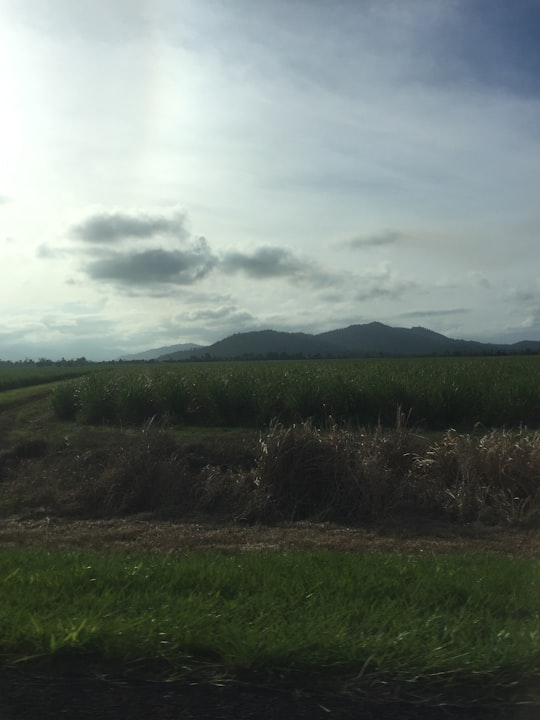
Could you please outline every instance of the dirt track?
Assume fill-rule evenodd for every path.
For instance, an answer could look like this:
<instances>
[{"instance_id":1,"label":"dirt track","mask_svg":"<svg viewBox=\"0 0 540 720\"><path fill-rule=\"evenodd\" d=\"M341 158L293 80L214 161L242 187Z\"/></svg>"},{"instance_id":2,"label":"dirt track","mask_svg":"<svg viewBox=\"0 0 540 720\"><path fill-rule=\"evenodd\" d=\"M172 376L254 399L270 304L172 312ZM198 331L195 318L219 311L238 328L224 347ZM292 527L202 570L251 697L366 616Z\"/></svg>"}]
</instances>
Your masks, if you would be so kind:
<instances>
[{"instance_id":1,"label":"dirt track","mask_svg":"<svg viewBox=\"0 0 540 720\"><path fill-rule=\"evenodd\" d=\"M0 520L0 548L27 547L52 549L65 548L95 551L170 552L207 551L238 552L268 550L272 551L325 549L347 552L397 552L406 554L462 552L474 553L486 552L511 556L535 557L540 553L540 530L504 529L476 524L468 526L444 525L367 529L343 527L325 523L299 523L275 526L258 526L218 525L215 521L186 523L170 522L145 516L96 520L34 517L13 517Z\"/></svg>"}]
</instances>

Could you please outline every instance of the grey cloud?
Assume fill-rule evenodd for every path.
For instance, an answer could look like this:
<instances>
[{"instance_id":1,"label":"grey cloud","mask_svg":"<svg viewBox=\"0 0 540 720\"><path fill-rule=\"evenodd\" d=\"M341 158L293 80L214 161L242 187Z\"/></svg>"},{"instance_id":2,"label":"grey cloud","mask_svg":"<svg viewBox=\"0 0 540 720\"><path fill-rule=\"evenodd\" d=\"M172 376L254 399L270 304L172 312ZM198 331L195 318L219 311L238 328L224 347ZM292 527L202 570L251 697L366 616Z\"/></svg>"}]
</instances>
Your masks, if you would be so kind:
<instances>
[{"instance_id":1,"label":"grey cloud","mask_svg":"<svg viewBox=\"0 0 540 720\"><path fill-rule=\"evenodd\" d=\"M519 322L514 322L500 331L494 339L497 342L513 343L525 340L540 340L540 304L530 308L527 316L520 315L523 319Z\"/></svg>"},{"instance_id":2,"label":"grey cloud","mask_svg":"<svg viewBox=\"0 0 540 720\"><path fill-rule=\"evenodd\" d=\"M364 249L370 247L378 247L396 244L404 238L403 233L392 231L388 231L380 234L363 236L364 235L358 235L343 242L342 246L352 249Z\"/></svg>"},{"instance_id":3,"label":"grey cloud","mask_svg":"<svg viewBox=\"0 0 540 720\"><path fill-rule=\"evenodd\" d=\"M190 333L189 327L193 328L196 341L209 344L237 332L261 329L261 322L249 312L238 308L234 305L217 307L209 306L195 310L181 313L174 317L172 327L177 331L179 326L183 328L184 333Z\"/></svg>"},{"instance_id":4,"label":"grey cloud","mask_svg":"<svg viewBox=\"0 0 540 720\"><path fill-rule=\"evenodd\" d=\"M9 360L44 357L57 360L62 357L75 358L83 355L90 359L111 359L116 356L114 351L109 351L108 346L112 347L117 342L118 328L116 323L95 313L84 317L69 316L61 311L58 316L44 315L35 319L23 318L19 320L19 327L0 330L0 344L1 348L0 359Z\"/></svg>"},{"instance_id":5,"label":"grey cloud","mask_svg":"<svg viewBox=\"0 0 540 720\"><path fill-rule=\"evenodd\" d=\"M185 240L189 235L185 227L185 217L179 213L171 216L143 214L118 213L97 213L71 229L74 236L86 242L99 244L119 241L128 238L149 238L163 234L173 235Z\"/></svg>"},{"instance_id":6,"label":"grey cloud","mask_svg":"<svg viewBox=\"0 0 540 720\"><path fill-rule=\"evenodd\" d=\"M540 88L538 77L539 65L537 49L537 29L540 16L538 3L526 1L516 14L512 5L502 0L497 0L490 2L460 2L447 4L450 9L441 25L418 46L420 60L436 54L440 62L422 62L417 69L422 68L425 79L436 83L438 88L444 84L465 84L469 87L492 88L507 91L531 94L537 94ZM490 12L488 24L486 24L486 11L489 7Z\"/></svg>"},{"instance_id":7,"label":"grey cloud","mask_svg":"<svg viewBox=\"0 0 540 720\"><path fill-rule=\"evenodd\" d=\"M115 281L126 286L165 283L181 285L189 285L204 277L214 268L216 261L205 241L201 240L197 244L187 251L168 251L160 248L128 253L110 253L91 262L85 268L89 276L96 280L105 280Z\"/></svg>"},{"instance_id":8,"label":"grey cloud","mask_svg":"<svg viewBox=\"0 0 540 720\"><path fill-rule=\"evenodd\" d=\"M73 335L79 338L92 337L97 337L114 331L115 323L97 314L91 314L77 317L66 315L62 315L58 317L54 315L43 315L42 322L45 328L62 334L66 336Z\"/></svg>"},{"instance_id":9,"label":"grey cloud","mask_svg":"<svg viewBox=\"0 0 540 720\"><path fill-rule=\"evenodd\" d=\"M47 243L42 243L44 244L39 245L36 251L36 256L43 259L49 259L54 258L58 256L58 252Z\"/></svg>"},{"instance_id":10,"label":"grey cloud","mask_svg":"<svg viewBox=\"0 0 540 720\"><path fill-rule=\"evenodd\" d=\"M334 280L332 290L324 292L319 296L321 300L331 304L351 302L351 300L363 302L385 298L391 300L396 299L409 290L417 286L415 282L402 282L394 280L390 281L375 281L371 278L346 276L342 276L341 282Z\"/></svg>"},{"instance_id":11,"label":"grey cloud","mask_svg":"<svg viewBox=\"0 0 540 720\"><path fill-rule=\"evenodd\" d=\"M320 294L319 299L332 304L342 303L347 301L348 293L341 288L340 288L327 291Z\"/></svg>"},{"instance_id":12,"label":"grey cloud","mask_svg":"<svg viewBox=\"0 0 540 720\"><path fill-rule=\"evenodd\" d=\"M304 280L313 287L324 290L331 288L341 287L342 285L346 285L352 281L354 282L354 276L340 272L330 271L325 270L314 264L307 268Z\"/></svg>"},{"instance_id":13,"label":"grey cloud","mask_svg":"<svg viewBox=\"0 0 540 720\"><path fill-rule=\"evenodd\" d=\"M0 205L4 205L9 203L10 202L10 198L9 197L4 195L0 195Z\"/></svg>"},{"instance_id":14,"label":"grey cloud","mask_svg":"<svg viewBox=\"0 0 540 720\"><path fill-rule=\"evenodd\" d=\"M407 318L437 317L449 316L459 314L466 314L470 312L470 310L466 308L453 308L455 309L437 310L421 310L399 313L398 317Z\"/></svg>"},{"instance_id":15,"label":"grey cloud","mask_svg":"<svg viewBox=\"0 0 540 720\"><path fill-rule=\"evenodd\" d=\"M285 277L296 275L302 272L304 268L303 263L287 249L278 247L261 247L252 254L237 252L227 252L223 259L223 271L230 273L243 272L250 277L262 279L264 278Z\"/></svg>"},{"instance_id":16,"label":"grey cloud","mask_svg":"<svg viewBox=\"0 0 540 720\"><path fill-rule=\"evenodd\" d=\"M2 348L2 354L0 354L0 359L9 359L7 353L9 346L22 339L26 339L28 334L34 334L43 328L42 324L35 322L29 329L29 322L19 329L11 328L4 328L0 330L0 341Z\"/></svg>"},{"instance_id":17,"label":"grey cloud","mask_svg":"<svg viewBox=\"0 0 540 720\"><path fill-rule=\"evenodd\" d=\"M172 320L172 327L176 327L184 322L215 321L220 321L226 319L236 318L244 320L253 320L253 316L249 312L239 310L235 304L221 305L214 303L212 293L205 296L201 295L199 300L198 305L204 304L206 307L199 307L194 310L190 310L177 314Z\"/></svg>"},{"instance_id":18,"label":"grey cloud","mask_svg":"<svg viewBox=\"0 0 540 720\"><path fill-rule=\"evenodd\" d=\"M415 280L407 279L401 279L393 273L388 263L384 263L377 271L360 276L357 280L360 286L356 293L356 300L362 301L383 298L395 299L400 298L409 291L414 289L419 290L419 284Z\"/></svg>"},{"instance_id":19,"label":"grey cloud","mask_svg":"<svg viewBox=\"0 0 540 720\"><path fill-rule=\"evenodd\" d=\"M512 287L505 293L506 297L513 301L516 300L521 303L537 303L540 299L540 280L534 285L529 285L528 287L520 288Z\"/></svg>"},{"instance_id":20,"label":"grey cloud","mask_svg":"<svg viewBox=\"0 0 540 720\"><path fill-rule=\"evenodd\" d=\"M341 274L333 273L325 270L315 263L296 257L292 252L285 248L274 246L264 246L257 249L251 254L234 251L230 251L223 256L221 268L226 273L235 273L242 272L249 277L255 279L288 278L300 283L307 284L316 288L322 288L341 283L343 278Z\"/></svg>"},{"instance_id":21,"label":"grey cloud","mask_svg":"<svg viewBox=\"0 0 540 720\"><path fill-rule=\"evenodd\" d=\"M235 302L234 297L229 293L222 293L202 291L190 288L183 291L182 301L187 304L199 306L204 305L204 306L211 305L223 307Z\"/></svg>"},{"instance_id":22,"label":"grey cloud","mask_svg":"<svg viewBox=\"0 0 540 720\"><path fill-rule=\"evenodd\" d=\"M540 326L540 305L536 305L536 306L532 308L530 313L526 320L522 324L523 327L528 328L535 328L537 333Z\"/></svg>"},{"instance_id":23,"label":"grey cloud","mask_svg":"<svg viewBox=\"0 0 540 720\"><path fill-rule=\"evenodd\" d=\"M89 42L97 38L102 43L121 44L144 40L148 34L151 26L144 12L144 4L130 0L118 0L113 3L102 3L88 2L74 3L70 0L55 0L54 8L39 3L31 7L19 2L13 3L9 9L14 18L53 37L60 37L64 43L75 40L78 44L82 41Z\"/></svg>"},{"instance_id":24,"label":"grey cloud","mask_svg":"<svg viewBox=\"0 0 540 720\"><path fill-rule=\"evenodd\" d=\"M244 321L253 320L253 316L247 312L239 312L236 307L227 306L229 307L207 308L187 313L183 318L192 321L212 321L235 318L233 319Z\"/></svg>"},{"instance_id":25,"label":"grey cloud","mask_svg":"<svg viewBox=\"0 0 540 720\"><path fill-rule=\"evenodd\" d=\"M363 288L356 293L356 300L361 301L372 300L382 298L396 298L400 293L400 289L393 287L381 287L373 286L371 287Z\"/></svg>"},{"instance_id":26,"label":"grey cloud","mask_svg":"<svg viewBox=\"0 0 540 720\"><path fill-rule=\"evenodd\" d=\"M482 272L476 271L469 271L468 276L473 285L474 285L488 289L492 286L488 278Z\"/></svg>"}]
</instances>

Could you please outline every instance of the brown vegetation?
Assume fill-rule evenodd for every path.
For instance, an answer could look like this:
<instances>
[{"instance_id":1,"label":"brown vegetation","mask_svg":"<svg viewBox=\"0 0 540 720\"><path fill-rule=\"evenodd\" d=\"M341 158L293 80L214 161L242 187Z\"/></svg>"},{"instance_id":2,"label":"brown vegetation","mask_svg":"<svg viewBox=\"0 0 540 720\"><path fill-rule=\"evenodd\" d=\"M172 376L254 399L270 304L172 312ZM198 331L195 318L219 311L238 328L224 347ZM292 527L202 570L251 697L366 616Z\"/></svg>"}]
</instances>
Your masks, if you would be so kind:
<instances>
[{"instance_id":1,"label":"brown vegetation","mask_svg":"<svg viewBox=\"0 0 540 720\"><path fill-rule=\"evenodd\" d=\"M540 517L540 432L497 430L459 434L452 430L435 437L416 434L405 427L400 417L395 430L351 430L331 424L323 430L308 422L288 427L276 425L260 435L252 431L174 430L149 421L140 429L91 428L51 422L50 411L42 398L32 407L0 412L0 511L4 517L0 537L1 545L33 545L164 549L305 548L326 547L355 551L364 548L387 550L398 546L406 552L468 548L533 553Z\"/></svg>"},{"instance_id":2,"label":"brown vegetation","mask_svg":"<svg viewBox=\"0 0 540 720\"><path fill-rule=\"evenodd\" d=\"M540 505L540 433L501 430L461 435L452 430L435 440L420 436L400 426L395 430L346 430L333 425L323 431L308 422L290 427L275 425L257 439L253 433L214 433L196 441L149 422L141 430L79 429L76 435L59 438L26 437L0 452L1 504L4 513L42 510L43 514L94 517L124 516L144 512L181 520L210 516L227 522L264 523L305 520L328 521L356 526L424 519L434 521L483 522L489 524L538 524Z\"/></svg>"}]
</instances>

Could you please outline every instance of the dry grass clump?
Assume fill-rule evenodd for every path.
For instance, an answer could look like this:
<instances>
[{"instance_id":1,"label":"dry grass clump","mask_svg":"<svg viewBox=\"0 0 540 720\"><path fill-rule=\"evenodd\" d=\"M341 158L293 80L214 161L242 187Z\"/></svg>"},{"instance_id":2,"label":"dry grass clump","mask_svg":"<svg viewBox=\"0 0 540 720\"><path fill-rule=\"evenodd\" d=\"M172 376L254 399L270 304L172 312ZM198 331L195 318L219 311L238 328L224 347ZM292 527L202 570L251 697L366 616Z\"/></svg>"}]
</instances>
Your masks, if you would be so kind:
<instances>
[{"instance_id":1,"label":"dry grass clump","mask_svg":"<svg viewBox=\"0 0 540 720\"><path fill-rule=\"evenodd\" d=\"M190 511L193 500L193 492L185 458L181 457L178 444L170 434L147 423L137 435L129 437L118 449L115 461L104 468L97 481L86 488L87 492L84 502L85 507L96 507L100 512L126 514L163 509L181 505L184 511Z\"/></svg>"},{"instance_id":2,"label":"dry grass clump","mask_svg":"<svg viewBox=\"0 0 540 720\"><path fill-rule=\"evenodd\" d=\"M531 516L540 509L540 432L495 430L484 434L459 434L454 430L449 430L440 442L433 443L423 455L415 458L412 470L412 476L420 501L432 506L440 512L463 521L482 520L486 522L512 521Z\"/></svg>"},{"instance_id":3,"label":"dry grass clump","mask_svg":"<svg viewBox=\"0 0 540 720\"><path fill-rule=\"evenodd\" d=\"M325 432L308 422L290 427L275 424L260 442L260 449L253 475L258 499L257 508L263 520L274 518L290 520L312 519L354 522L380 519L411 502L407 479L413 463L413 449L423 443L420 438L400 428L390 433L379 428L374 431L350 431L333 425Z\"/></svg>"},{"instance_id":4,"label":"dry grass clump","mask_svg":"<svg viewBox=\"0 0 540 720\"><path fill-rule=\"evenodd\" d=\"M40 507L50 514L72 514L97 517L109 514L123 514L156 509L172 502L180 490L185 497L185 490L178 481L181 473L174 441L167 433L151 429L149 424L136 433L110 433L91 430L81 437L73 438L65 437L63 441L51 446L47 455L37 460L20 462L6 479L2 500L5 509Z\"/></svg>"},{"instance_id":5,"label":"dry grass clump","mask_svg":"<svg viewBox=\"0 0 540 720\"><path fill-rule=\"evenodd\" d=\"M538 523L540 516L540 432L494 430L461 435L452 429L435 441L409 431L399 415L395 429L351 430L330 422L322 429L310 421L290 426L275 424L260 438L227 433L190 439L151 420L139 429L86 428L70 438L26 439L0 451L0 509L3 514L38 511L50 516L107 517L146 513L180 519L217 518L222 521L271 523L304 520L328 521L358 525L390 521L403 525L417 520L498 523Z\"/></svg>"},{"instance_id":6,"label":"dry grass clump","mask_svg":"<svg viewBox=\"0 0 540 720\"><path fill-rule=\"evenodd\" d=\"M238 460L237 475L241 477L241 467L246 461L234 444L231 449L220 439L206 443L185 442L155 421L150 421L138 430L116 431L91 428L75 437L67 437L55 445L50 445L48 455L37 458L18 458L16 463L10 459L15 451L3 452L6 459L3 469L0 464L0 507L4 513L40 511L48 515L73 515L83 517L105 517L147 512L183 518L202 512L222 512L228 509L233 516L230 488L221 480L221 489L217 480L232 456Z\"/></svg>"}]
</instances>

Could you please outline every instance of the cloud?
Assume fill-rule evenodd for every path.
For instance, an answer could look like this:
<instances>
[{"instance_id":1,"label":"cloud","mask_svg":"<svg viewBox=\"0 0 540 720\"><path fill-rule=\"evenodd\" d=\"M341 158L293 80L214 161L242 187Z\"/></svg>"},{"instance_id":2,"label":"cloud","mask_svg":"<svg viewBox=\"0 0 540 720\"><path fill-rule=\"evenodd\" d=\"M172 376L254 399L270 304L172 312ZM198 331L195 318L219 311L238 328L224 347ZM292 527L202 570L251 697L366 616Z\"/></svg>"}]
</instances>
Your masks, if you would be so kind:
<instances>
[{"instance_id":1,"label":"cloud","mask_svg":"<svg viewBox=\"0 0 540 720\"><path fill-rule=\"evenodd\" d=\"M530 290L512 290L508 292L508 296L513 300L526 303L537 300L540 296L540 293L537 291L529 289Z\"/></svg>"},{"instance_id":2,"label":"cloud","mask_svg":"<svg viewBox=\"0 0 540 720\"><path fill-rule=\"evenodd\" d=\"M89 2L74 3L69 0L55 0L54 10L39 3L34 7L27 6L23 3L10 3L9 12L13 17L47 34L52 38L59 37L64 43L73 42L77 44L98 39L100 43L117 45L143 41L149 35L150 27L144 3L128 0L119 0L113 3L101 2Z\"/></svg>"},{"instance_id":3,"label":"cloud","mask_svg":"<svg viewBox=\"0 0 540 720\"><path fill-rule=\"evenodd\" d=\"M0 205L3 205L8 204L11 200L8 196L2 195L0 195Z\"/></svg>"},{"instance_id":4,"label":"cloud","mask_svg":"<svg viewBox=\"0 0 540 720\"><path fill-rule=\"evenodd\" d=\"M9 360L44 357L54 359L79 357L83 355L92 359L115 356L114 352L108 352L108 346L113 347L118 340L119 329L116 320L104 317L100 311L106 303L101 301L97 303L81 303L80 310L76 307L48 308L43 314L25 313L12 317L11 322L0 330L0 359Z\"/></svg>"},{"instance_id":5,"label":"cloud","mask_svg":"<svg viewBox=\"0 0 540 720\"><path fill-rule=\"evenodd\" d=\"M199 239L190 249L183 251L178 250L170 251L161 248L144 250L136 252L108 253L102 257L87 264L85 270L93 280L112 281L129 286L160 284L190 285L206 276L215 267L216 261L204 239Z\"/></svg>"},{"instance_id":6,"label":"cloud","mask_svg":"<svg viewBox=\"0 0 540 720\"><path fill-rule=\"evenodd\" d=\"M355 294L356 301L365 301L383 298L392 299L400 299L407 293L412 290L421 290L419 284L416 280L398 277L388 262L382 262L378 268L359 276L356 281L358 288Z\"/></svg>"},{"instance_id":7,"label":"cloud","mask_svg":"<svg viewBox=\"0 0 540 720\"><path fill-rule=\"evenodd\" d=\"M496 341L500 342L511 343L519 342L525 340L531 340L536 341L540 340L540 303L535 306L532 306L527 309L526 314L520 313L513 317L513 321L503 328L499 327L497 334Z\"/></svg>"},{"instance_id":8,"label":"cloud","mask_svg":"<svg viewBox=\"0 0 540 720\"><path fill-rule=\"evenodd\" d=\"M62 253L57 249L53 248L50 244L46 243L42 243L37 247L36 254L37 258L47 259L51 259L56 258Z\"/></svg>"},{"instance_id":9,"label":"cloud","mask_svg":"<svg viewBox=\"0 0 540 720\"><path fill-rule=\"evenodd\" d=\"M232 274L241 272L249 278L256 280L260 280L281 278L293 280L297 283L306 284L317 289L343 283L343 273L339 273L327 271L316 263L299 257L286 248L275 246L264 246L257 249L251 254L235 251L230 251L224 254L220 268L226 274Z\"/></svg>"},{"instance_id":10,"label":"cloud","mask_svg":"<svg viewBox=\"0 0 540 720\"><path fill-rule=\"evenodd\" d=\"M177 314L171 321L171 326L177 333L180 326L187 337L196 337L198 342L204 344L210 344L226 337L234 333L256 330L263 327L259 319L250 312L239 308L235 305L218 306L214 307L208 306Z\"/></svg>"},{"instance_id":11,"label":"cloud","mask_svg":"<svg viewBox=\"0 0 540 720\"><path fill-rule=\"evenodd\" d=\"M467 275L471 281L473 285L481 287L487 289L491 288L491 284L489 280L484 273L477 271L469 271Z\"/></svg>"},{"instance_id":12,"label":"cloud","mask_svg":"<svg viewBox=\"0 0 540 720\"><path fill-rule=\"evenodd\" d=\"M169 295L171 286L185 286L192 285L212 271L218 262L204 237L192 237L187 228L187 217L179 211L157 212L115 211L98 211L70 228L71 236L87 244L86 251L87 260L82 267L83 272L94 281L109 282L123 287L123 292L134 296L147 295L154 298ZM47 245L41 245L38 250L38 257L54 257L57 250ZM114 244L121 245L121 249L111 249ZM178 248L178 240L182 241L183 248Z\"/></svg>"},{"instance_id":13,"label":"cloud","mask_svg":"<svg viewBox=\"0 0 540 720\"><path fill-rule=\"evenodd\" d=\"M479 0L473 3L462 0L454 4L448 3L450 9L439 29L425 45L425 50L431 55L435 52L441 59L441 63L422 64L431 70L438 82L466 83L474 88L496 88L514 93L537 94L540 89L538 78L540 67L537 49L537 30L540 19L540 8L535 0L524 0L518 13L506 0Z\"/></svg>"},{"instance_id":14,"label":"cloud","mask_svg":"<svg viewBox=\"0 0 540 720\"><path fill-rule=\"evenodd\" d=\"M173 235L178 238L185 239L190 235L185 226L186 221L184 214L178 213L171 216L160 215L124 213L120 212L96 213L71 229L75 237L86 242L99 244L115 242L130 238L151 238L157 235Z\"/></svg>"},{"instance_id":15,"label":"cloud","mask_svg":"<svg viewBox=\"0 0 540 720\"><path fill-rule=\"evenodd\" d=\"M221 321L225 319L229 321L233 320L242 322L253 321L254 317L248 312L240 311L234 306L226 306L222 307L198 309L198 310L188 312L178 316L178 320L191 322L208 321Z\"/></svg>"},{"instance_id":16,"label":"cloud","mask_svg":"<svg viewBox=\"0 0 540 720\"><path fill-rule=\"evenodd\" d=\"M294 276L304 271L305 265L288 250L280 247L261 247L250 254L232 251L225 254L222 264L223 270L227 273L243 272L249 277L257 279Z\"/></svg>"},{"instance_id":17,"label":"cloud","mask_svg":"<svg viewBox=\"0 0 540 720\"><path fill-rule=\"evenodd\" d=\"M522 287L510 287L504 295L512 301L517 301L521 304L525 303L530 306L530 303L536 304L540 302L540 277L535 281L531 282Z\"/></svg>"},{"instance_id":18,"label":"cloud","mask_svg":"<svg viewBox=\"0 0 540 720\"><path fill-rule=\"evenodd\" d=\"M222 320L225 318L230 319L231 317L240 318L244 320L253 320L253 315L247 312L239 312L235 306L230 305L230 306L211 308L205 308L201 310L194 310L181 316L182 319L197 322L200 320Z\"/></svg>"},{"instance_id":19,"label":"cloud","mask_svg":"<svg viewBox=\"0 0 540 720\"><path fill-rule=\"evenodd\" d=\"M370 247L378 247L396 244L404 238L404 234L396 231L387 231L382 233L374 235L357 235L341 243L342 246L352 249L364 249Z\"/></svg>"},{"instance_id":20,"label":"cloud","mask_svg":"<svg viewBox=\"0 0 540 720\"><path fill-rule=\"evenodd\" d=\"M454 309L434 310L420 310L404 312L398 314L398 317L405 318L439 317L449 316L459 314L465 314L470 312L470 310L466 308L452 308Z\"/></svg>"},{"instance_id":21,"label":"cloud","mask_svg":"<svg viewBox=\"0 0 540 720\"><path fill-rule=\"evenodd\" d=\"M365 301L386 298L394 299L400 296L403 291L410 288L404 284L401 286L375 286L362 288L356 292L355 299L358 301Z\"/></svg>"},{"instance_id":22,"label":"cloud","mask_svg":"<svg viewBox=\"0 0 540 720\"><path fill-rule=\"evenodd\" d=\"M339 283L343 280L343 274L331 273L310 260L300 258L287 248L276 246L261 246L249 252L229 250L218 256L213 254L204 236L194 239L190 248L179 250L166 247L166 235L180 236L183 241L191 237L186 228L186 218L183 214L161 215L147 213L103 212L92 215L71 229L72 235L88 244L93 258L82 268L89 277L98 281L113 281L124 286L131 286L131 292L138 293L137 287L146 286L149 293L155 293L156 285L190 285L205 277L213 269L225 276L240 273L253 280L292 279L298 282L322 288ZM47 244L38 247L37 255L41 258L52 258L58 255L59 250ZM124 241L124 251L103 250L103 244ZM146 247L135 247L134 243L141 239L145 241ZM150 247L157 241L158 247Z\"/></svg>"}]
</instances>

